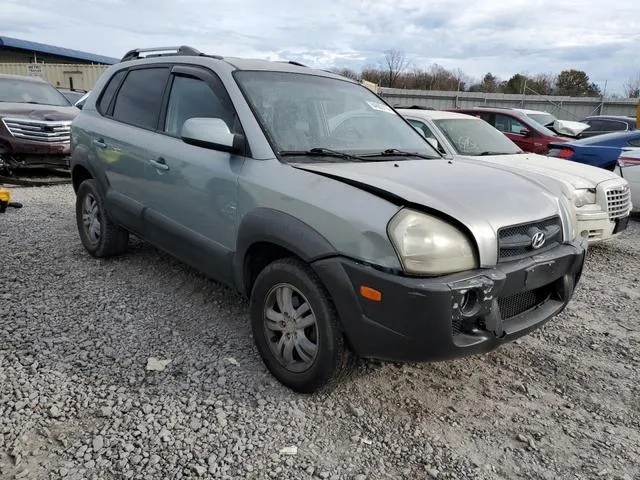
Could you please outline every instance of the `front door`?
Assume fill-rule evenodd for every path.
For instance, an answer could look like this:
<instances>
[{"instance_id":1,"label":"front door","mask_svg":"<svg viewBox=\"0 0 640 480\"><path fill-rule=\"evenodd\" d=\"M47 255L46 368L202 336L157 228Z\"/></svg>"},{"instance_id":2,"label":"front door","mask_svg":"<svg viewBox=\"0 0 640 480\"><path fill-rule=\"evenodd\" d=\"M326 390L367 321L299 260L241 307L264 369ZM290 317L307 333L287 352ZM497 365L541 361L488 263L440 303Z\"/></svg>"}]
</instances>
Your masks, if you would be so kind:
<instances>
[{"instance_id":1,"label":"front door","mask_svg":"<svg viewBox=\"0 0 640 480\"><path fill-rule=\"evenodd\" d=\"M536 148L534 143L536 132L514 117L507 115L496 113L494 119L494 126L520 147L523 151L530 152L535 152Z\"/></svg>"},{"instance_id":2,"label":"front door","mask_svg":"<svg viewBox=\"0 0 640 480\"><path fill-rule=\"evenodd\" d=\"M164 108L164 114L159 126L154 156L147 181L145 222L149 239L154 243L217 279L226 282L231 280L231 260L235 245L236 232L235 227L238 189L237 180L245 157L184 143L180 137L182 126L187 119L197 117L219 118L224 120L232 132L241 134L241 128L231 101L218 77L210 71L199 67L175 66L172 71L169 90Z\"/></svg>"}]
</instances>

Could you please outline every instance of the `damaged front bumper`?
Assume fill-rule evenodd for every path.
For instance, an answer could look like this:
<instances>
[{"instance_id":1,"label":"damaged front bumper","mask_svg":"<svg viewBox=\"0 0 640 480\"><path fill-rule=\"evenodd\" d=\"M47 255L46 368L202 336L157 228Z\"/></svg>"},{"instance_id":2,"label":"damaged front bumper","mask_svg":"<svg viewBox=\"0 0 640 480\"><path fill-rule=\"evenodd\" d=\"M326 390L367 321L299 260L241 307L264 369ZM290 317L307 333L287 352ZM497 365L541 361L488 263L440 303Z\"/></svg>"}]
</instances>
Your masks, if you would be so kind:
<instances>
[{"instance_id":1,"label":"damaged front bumper","mask_svg":"<svg viewBox=\"0 0 640 480\"><path fill-rule=\"evenodd\" d=\"M571 298L582 272L587 246L586 238L577 238L574 243L561 245L551 250L516 261L503 263L489 269L482 269L434 278L419 278L396 275L343 258L333 258L316 261L313 266L327 288L336 306L347 338L354 351L364 357L398 361L437 361L486 352L537 329L564 309ZM375 301L362 297L359 292L363 285L381 292L381 300Z\"/></svg>"}]
</instances>

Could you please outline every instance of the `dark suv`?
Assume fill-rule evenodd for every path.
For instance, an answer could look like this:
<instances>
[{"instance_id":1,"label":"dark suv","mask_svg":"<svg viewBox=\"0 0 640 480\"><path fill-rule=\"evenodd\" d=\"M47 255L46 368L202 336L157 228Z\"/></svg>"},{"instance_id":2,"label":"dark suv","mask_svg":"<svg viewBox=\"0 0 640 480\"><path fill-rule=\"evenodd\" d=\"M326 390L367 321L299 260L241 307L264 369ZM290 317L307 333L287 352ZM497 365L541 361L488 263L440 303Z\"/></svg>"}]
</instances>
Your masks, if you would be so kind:
<instances>
[{"instance_id":1,"label":"dark suv","mask_svg":"<svg viewBox=\"0 0 640 480\"><path fill-rule=\"evenodd\" d=\"M524 151L543 155L548 153L550 143L557 143L569 141L571 139L559 135L534 120L526 114L514 109L504 109L492 107L475 107L469 108L451 109L451 111L468 114L481 118L502 132L515 143Z\"/></svg>"},{"instance_id":2,"label":"dark suv","mask_svg":"<svg viewBox=\"0 0 640 480\"><path fill-rule=\"evenodd\" d=\"M623 131L631 131L637 129L637 123L636 118L628 116L604 115L595 115L593 116L586 117L580 121L589 125L589 128L580 133L579 137L582 138L590 137L608 133Z\"/></svg>"},{"instance_id":3,"label":"dark suv","mask_svg":"<svg viewBox=\"0 0 640 480\"><path fill-rule=\"evenodd\" d=\"M0 167L16 168L14 167L52 165L67 166L70 153L70 130L71 122L79 112L57 89L42 78L11 75L0 75Z\"/></svg>"}]
</instances>

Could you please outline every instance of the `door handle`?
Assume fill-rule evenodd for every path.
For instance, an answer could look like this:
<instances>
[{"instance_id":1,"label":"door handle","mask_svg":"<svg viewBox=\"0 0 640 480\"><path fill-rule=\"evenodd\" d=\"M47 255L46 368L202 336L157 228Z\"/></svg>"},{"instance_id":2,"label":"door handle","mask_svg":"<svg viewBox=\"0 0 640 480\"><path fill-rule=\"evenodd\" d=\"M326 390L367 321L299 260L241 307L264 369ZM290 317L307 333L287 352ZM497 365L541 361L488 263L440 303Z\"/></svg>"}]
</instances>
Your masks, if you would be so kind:
<instances>
[{"instance_id":1,"label":"door handle","mask_svg":"<svg viewBox=\"0 0 640 480\"><path fill-rule=\"evenodd\" d=\"M152 159L148 161L156 168L160 170L169 170L169 167L164 159L165 158L159 158L158 160L154 160Z\"/></svg>"},{"instance_id":2,"label":"door handle","mask_svg":"<svg viewBox=\"0 0 640 480\"><path fill-rule=\"evenodd\" d=\"M93 141L94 145L100 148L107 148L107 144L105 143L103 139L98 139Z\"/></svg>"}]
</instances>

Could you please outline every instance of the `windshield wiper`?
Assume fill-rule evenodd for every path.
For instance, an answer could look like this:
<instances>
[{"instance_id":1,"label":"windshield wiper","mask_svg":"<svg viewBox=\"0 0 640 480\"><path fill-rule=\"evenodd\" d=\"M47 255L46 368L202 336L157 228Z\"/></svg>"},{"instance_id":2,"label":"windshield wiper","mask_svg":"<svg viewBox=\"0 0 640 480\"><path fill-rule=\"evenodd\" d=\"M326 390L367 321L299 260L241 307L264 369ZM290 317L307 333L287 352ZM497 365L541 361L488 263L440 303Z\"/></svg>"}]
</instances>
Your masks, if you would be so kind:
<instances>
[{"instance_id":1,"label":"windshield wiper","mask_svg":"<svg viewBox=\"0 0 640 480\"><path fill-rule=\"evenodd\" d=\"M322 156L340 158L348 160L357 161L362 161L363 157L351 154L322 147L317 147L307 150L286 150L277 152L282 156Z\"/></svg>"},{"instance_id":2,"label":"windshield wiper","mask_svg":"<svg viewBox=\"0 0 640 480\"><path fill-rule=\"evenodd\" d=\"M489 151L485 151L478 154L476 155L479 156L484 156L503 155L507 155L510 153L503 152Z\"/></svg>"},{"instance_id":3,"label":"windshield wiper","mask_svg":"<svg viewBox=\"0 0 640 480\"><path fill-rule=\"evenodd\" d=\"M406 156L422 158L427 159L435 159L441 157L434 156L430 156L422 154L415 152L408 152L393 148L391 148L381 152L363 155L361 156L366 158L371 157L382 157L389 156L393 157L402 156Z\"/></svg>"}]
</instances>

